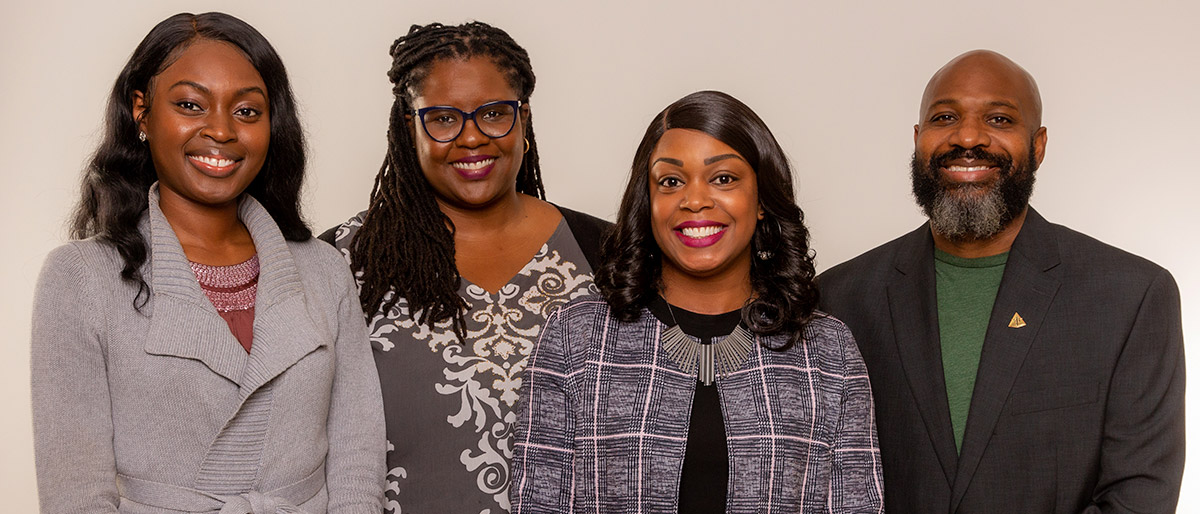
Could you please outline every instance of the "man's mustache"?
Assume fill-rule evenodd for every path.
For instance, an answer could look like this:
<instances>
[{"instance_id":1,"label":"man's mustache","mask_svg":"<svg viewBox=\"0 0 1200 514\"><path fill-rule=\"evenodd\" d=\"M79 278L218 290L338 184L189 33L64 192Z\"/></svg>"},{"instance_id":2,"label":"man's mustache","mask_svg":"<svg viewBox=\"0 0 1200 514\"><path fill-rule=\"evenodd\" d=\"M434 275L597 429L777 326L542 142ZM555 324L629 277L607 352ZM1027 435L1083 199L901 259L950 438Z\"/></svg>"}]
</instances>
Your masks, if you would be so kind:
<instances>
[{"instance_id":1,"label":"man's mustache","mask_svg":"<svg viewBox=\"0 0 1200 514\"><path fill-rule=\"evenodd\" d=\"M986 161L1005 172L1011 169L1012 163L1011 159L1007 156L991 153L978 148L965 148L957 147L943 153L932 156L930 160L930 170L936 170L945 167L951 161L962 159L968 159Z\"/></svg>"}]
</instances>

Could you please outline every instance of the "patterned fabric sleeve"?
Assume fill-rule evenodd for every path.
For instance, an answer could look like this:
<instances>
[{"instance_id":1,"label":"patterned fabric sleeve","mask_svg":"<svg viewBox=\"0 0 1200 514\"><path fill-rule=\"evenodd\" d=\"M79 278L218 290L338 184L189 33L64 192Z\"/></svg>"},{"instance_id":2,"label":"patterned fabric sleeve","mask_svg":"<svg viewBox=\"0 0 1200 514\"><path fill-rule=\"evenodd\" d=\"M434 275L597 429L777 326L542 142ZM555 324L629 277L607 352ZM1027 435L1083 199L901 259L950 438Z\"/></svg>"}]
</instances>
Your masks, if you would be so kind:
<instances>
[{"instance_id":1,"label":"patterned fabric sleeve","mask_svg":"<svg viewBox=\"0 0 1200 514\"><path fill-rule=\"evenodd\" d=\"M562 513L571 511L571 499L574 481L574 446L575 428L573 396L570 392L571 385L568 331L564 325L564 309L557 309L548 319L528 362L523 378L523 389L517 410L518 416L514 439L515 443L511 465L512 475L510 494L513 514Z\"/></svg>"},{"instance_id":2,"label":"patterned fabric sleeve","mask_svg":"<svg viewBox=\"0 0 1200 514\"><path fill-rule=\"evenodd\" d=\"M883 479L881 460L875 424L872 395L866 367L849 330L839 321L835 321L836 330L830 331L842 357L842 367L835 373L842 376L842 406L833 443L833 458L830 486L831 512L835 514L848 513L883 513Z\"/></svg>"}]
</instances>

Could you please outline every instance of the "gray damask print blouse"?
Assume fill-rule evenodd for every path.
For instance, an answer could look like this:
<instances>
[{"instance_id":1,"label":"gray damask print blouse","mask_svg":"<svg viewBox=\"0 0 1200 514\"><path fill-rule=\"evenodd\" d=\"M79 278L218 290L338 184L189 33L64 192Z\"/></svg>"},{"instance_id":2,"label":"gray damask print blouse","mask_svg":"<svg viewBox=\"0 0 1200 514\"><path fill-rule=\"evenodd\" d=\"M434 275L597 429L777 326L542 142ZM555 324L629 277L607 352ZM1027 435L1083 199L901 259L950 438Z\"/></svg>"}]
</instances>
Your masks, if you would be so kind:
<instances>
[{"instance_id":1,"label":"gray damask print blouse","mask_svg":"<svg viewBox=\"0 0 1200 514\"><path fill-rule=\"evenodd\" d=\"M517 400L526 361L550 312L572 299L594 293L591 269L564 218L548 240L519 273L494 294L463 279L458 293L468 303L466 344L459 344L448 322L431 329L411 319L404 298L388 313L379 313L367 323L382 386L388 441L385 511L398 514L455 513L499 514L509 512L511 441ZM338 228L335 245L349 259L348 245L362 222L362 213Z\"/></svg>"}]
</instances>

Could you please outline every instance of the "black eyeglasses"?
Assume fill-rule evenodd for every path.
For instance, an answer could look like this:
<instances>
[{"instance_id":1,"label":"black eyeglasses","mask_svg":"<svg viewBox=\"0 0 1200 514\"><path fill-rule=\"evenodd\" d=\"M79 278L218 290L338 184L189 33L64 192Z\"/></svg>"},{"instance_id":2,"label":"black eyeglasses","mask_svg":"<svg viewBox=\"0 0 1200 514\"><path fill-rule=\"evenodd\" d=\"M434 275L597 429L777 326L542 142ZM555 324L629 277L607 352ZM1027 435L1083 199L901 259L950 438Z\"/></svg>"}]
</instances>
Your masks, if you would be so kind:
<instances>
[{"instance_id":1,"label":"black eyeglasses","mask_svg":"<svg viewBox=\"0 0 1200 514\"><path fill-rule=\"evenodd\" d=\"M426 133L433 140L444 143L454 141L461 133L467 120L473 120L478 130L483 134L491 138L505 137L515 125L516 113L522 104L520 100L506 100L487 103L468 113L454 107L446 106L427 107L411 111L419 118Z\"/></svg>"}]
</instances>

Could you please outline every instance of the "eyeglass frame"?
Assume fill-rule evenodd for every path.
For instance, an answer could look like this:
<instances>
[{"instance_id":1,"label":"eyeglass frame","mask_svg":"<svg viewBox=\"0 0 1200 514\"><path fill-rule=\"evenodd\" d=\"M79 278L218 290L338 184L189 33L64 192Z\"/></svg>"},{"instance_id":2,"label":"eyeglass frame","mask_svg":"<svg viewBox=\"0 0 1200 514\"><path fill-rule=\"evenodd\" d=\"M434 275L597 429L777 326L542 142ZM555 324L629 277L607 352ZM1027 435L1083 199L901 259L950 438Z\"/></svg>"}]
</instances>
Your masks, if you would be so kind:
<instances>
[{"instance_id":1,"label":"eyeglass frame","mask_svg":"<svg viewBox=\"0 0 1200 514\"><path fill-rule=\"evenodd\" d=\"M409 113L415 115L420 122L423 130L430 139L440 143L449 143L455 141L462 133L466 126L467 121L473 122L480 133L490 138L501 138L509 135L515 126L516 120L520 113L520 107L525 104L520 100L502 100L485 103L468 113L452 106L432 106L413 110ZM488 134L481 129L476 118L476 113L485 108L499 104L508 105L514 108L514 117L512 125L501 135L493 136ZM463 115L462 123L457 133L449 139L439 139L431 135L423 117L428 111L446 109L455 111Z\"/></svg>"}]
</instances>

